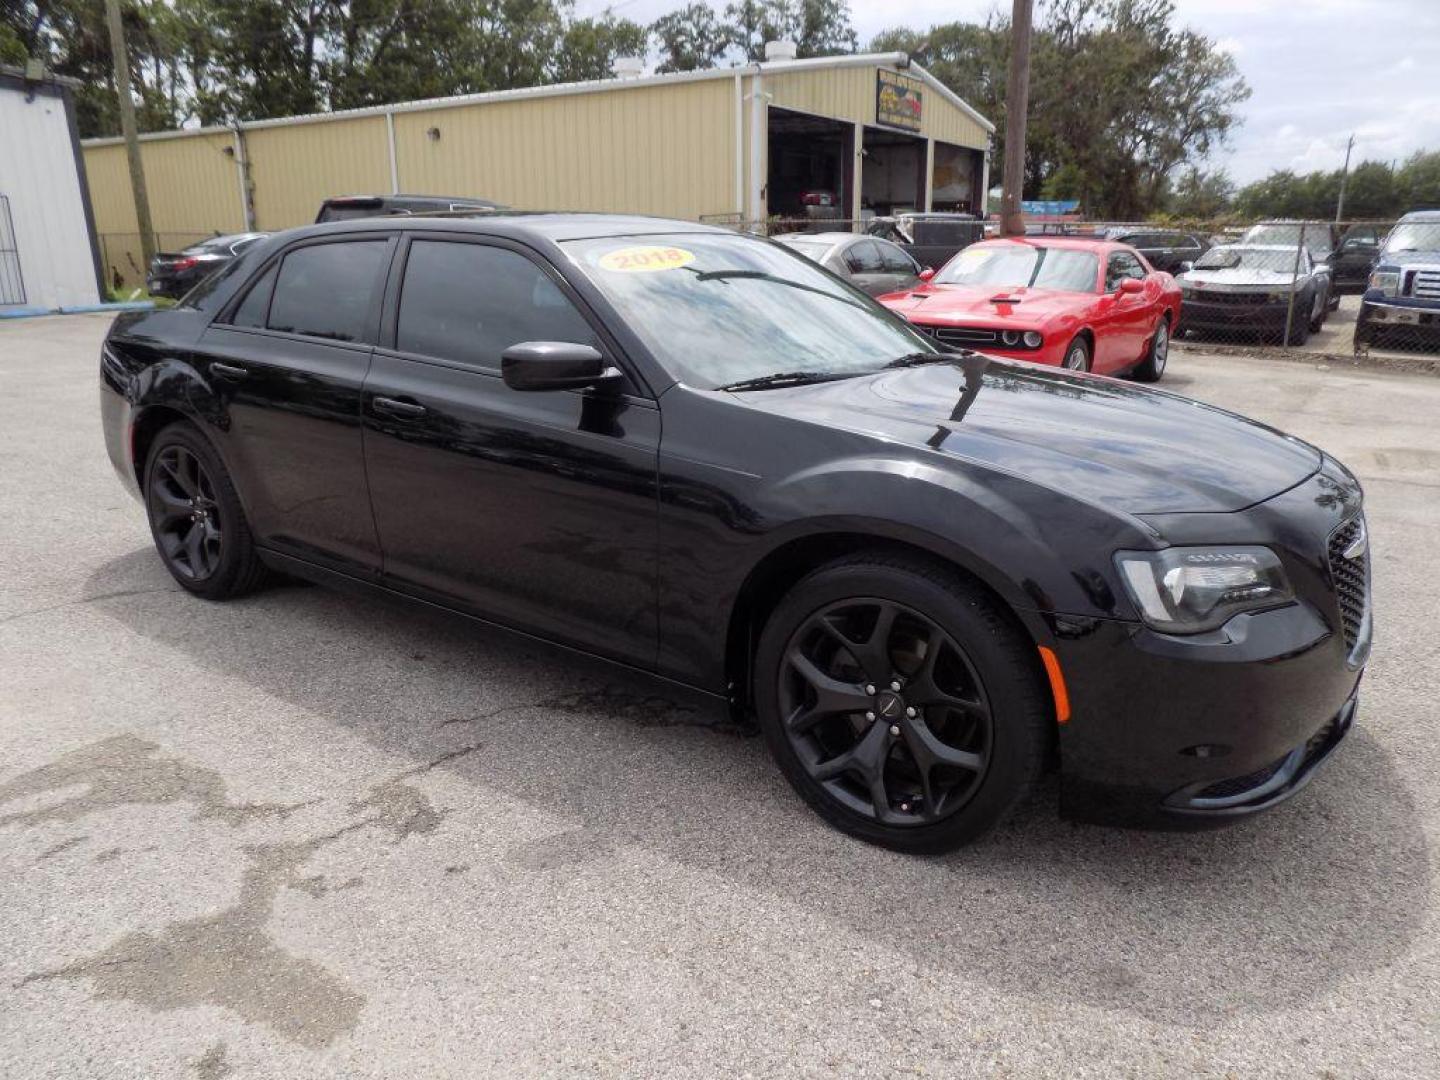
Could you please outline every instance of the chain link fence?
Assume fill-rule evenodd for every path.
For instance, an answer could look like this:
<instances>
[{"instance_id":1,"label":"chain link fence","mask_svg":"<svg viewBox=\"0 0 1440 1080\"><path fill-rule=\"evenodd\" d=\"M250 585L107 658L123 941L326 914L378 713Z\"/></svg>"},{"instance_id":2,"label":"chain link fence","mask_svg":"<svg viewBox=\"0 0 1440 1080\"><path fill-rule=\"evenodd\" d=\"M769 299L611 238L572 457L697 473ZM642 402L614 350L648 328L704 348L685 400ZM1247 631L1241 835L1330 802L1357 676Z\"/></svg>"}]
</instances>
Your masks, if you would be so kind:
<instances>
[{"instance_id":1,"label":"chain link fence","mask_svg":"<svg viewBox=\"0 0 1440 1080\"><path fill-rule=\"evenodd\" d=\"M1031 220L1027 225L1028 235L1118 241L1132 246L1155 269L1172 274L1182 292L1181 315L1172 337L1181 348L1303 351L1324 356L1366 355L1372 351L1440 358L1440 215L1433 221L1134 221ZM758 235L838 233L868 234L897 242L921 264L937 270L971 243L996 234L996 222L950 219L949 232L939 240L941 215L853 220L820 216L746 221L734 215L718 215L702 220Z\"/></svg>"}]
</instances>

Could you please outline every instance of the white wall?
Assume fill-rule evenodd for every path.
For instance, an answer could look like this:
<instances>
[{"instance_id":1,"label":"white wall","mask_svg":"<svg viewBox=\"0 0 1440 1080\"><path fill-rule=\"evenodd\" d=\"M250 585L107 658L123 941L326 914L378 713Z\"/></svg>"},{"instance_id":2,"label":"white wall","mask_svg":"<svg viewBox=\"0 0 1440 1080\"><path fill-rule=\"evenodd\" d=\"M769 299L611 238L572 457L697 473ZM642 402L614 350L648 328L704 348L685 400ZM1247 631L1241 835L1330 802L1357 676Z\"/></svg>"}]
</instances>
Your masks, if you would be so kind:
<instances>
[{"instance_id":1,"label":"white wall","mask_svg":"<svg viewBox=\"0 0 1440 1080\"><path fill-rule=\"evenodd\" d=\"M26 306L54 308L95 303L100 300L76 159L63 99L52 89L43 87L28 104L25 91L8 80L0 81L0 195L8 196L26 294Z\"/></svg>"}]
</instances>

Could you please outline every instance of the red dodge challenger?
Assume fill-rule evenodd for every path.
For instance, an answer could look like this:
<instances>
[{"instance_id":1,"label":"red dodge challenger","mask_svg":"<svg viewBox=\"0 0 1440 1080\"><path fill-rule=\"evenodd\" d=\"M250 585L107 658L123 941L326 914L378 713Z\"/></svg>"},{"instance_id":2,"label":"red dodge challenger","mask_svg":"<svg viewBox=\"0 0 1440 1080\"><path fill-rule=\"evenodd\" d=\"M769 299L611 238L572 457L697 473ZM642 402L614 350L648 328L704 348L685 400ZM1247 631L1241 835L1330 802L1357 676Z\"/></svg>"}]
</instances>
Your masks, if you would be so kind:
<instances>
[{"instance_id":1,"label":"red dodge challenger","mask_svg":"<svg viewBox=\"0 0 1440 1080\"><path fill-rule=\"evenodd\" d=\"M1181 291L1170 274L1153 270L1133 248L1119 243L1057 237L996 239L968 246L915 289L879 296L880 301L938 342L1071 369L1113 375L1128 373L1143 381L1157 381L1163 374L1171 336L1181 310Z\"/></svg>"}]
</instances>

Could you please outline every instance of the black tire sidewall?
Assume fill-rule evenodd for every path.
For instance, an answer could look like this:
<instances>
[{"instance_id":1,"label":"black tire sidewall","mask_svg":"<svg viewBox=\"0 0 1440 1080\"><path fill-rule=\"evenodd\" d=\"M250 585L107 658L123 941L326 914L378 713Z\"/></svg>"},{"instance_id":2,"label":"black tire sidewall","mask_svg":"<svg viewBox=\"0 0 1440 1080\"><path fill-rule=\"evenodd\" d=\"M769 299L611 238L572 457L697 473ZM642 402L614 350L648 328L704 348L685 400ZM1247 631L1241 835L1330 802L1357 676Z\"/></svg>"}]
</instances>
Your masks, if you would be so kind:
<instances>
[{"instance_id":1,"label":"black tire sidewall","mask_svg":"<svg viewBox=\"0 0 1440 1080\"><path fill-rule=\"evenodd\" d=\"M195 595L211 599L227 598L249 588L255 575L253 548L242 506L228 472L218 453L201 432L190 423L180 422L164 428L154 439L147 454L142 494L152 538L163 563L177 583ZM182 447L195 455L207 472L214 490L216 507L223 536L219 565L209 577L199 580L183 576L164 554L149 507L149 494L157 461L165 449L175 446Z\"/></svg>"},{"instance_id":2,"label":"black tire sidewall","mask_svg":"<svg viewBox=\"0 0 1440 1080\"><path fill-rule=\"evenodd\" d=\"M1031 788L1044 752L1043 724L1048 702L1037 683L1032 647L976 587L944 579L943 571L901 566L877 560L842 563L816 571L793 588L769 618L757 648L753 689L760 727L768 748L786 778L811 807L837 828L874 844L915 853L939 853L953 849L990 829ZM934 824L908 827L882 825L840 804L809 776L781 726L778 683L783 654L792 634L812 613L836 601L864 597L881 597L907 605L939 623L967 653L981 679L992 710L992 754L980 787L962 809Z\"/></svg>"}]
</instances>

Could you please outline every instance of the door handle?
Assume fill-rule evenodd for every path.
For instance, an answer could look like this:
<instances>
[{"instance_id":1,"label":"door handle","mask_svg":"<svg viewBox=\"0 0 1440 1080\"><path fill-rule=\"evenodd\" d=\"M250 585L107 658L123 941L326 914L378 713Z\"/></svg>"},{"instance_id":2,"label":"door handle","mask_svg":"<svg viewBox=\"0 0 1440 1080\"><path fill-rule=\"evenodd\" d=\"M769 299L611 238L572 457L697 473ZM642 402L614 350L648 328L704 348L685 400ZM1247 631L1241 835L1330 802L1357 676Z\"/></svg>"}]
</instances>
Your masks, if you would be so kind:
<instances>
[{"instance_id":1,"label":"door handle","mask_svg":"<svg viewBox=\"0 0 1440 1080\"><path fill-rule=\"evenodd\" d=\"M238 381L248 376L248 372L245 368L220 362L211 362L209 369L211 374L228 381Z\"/></svg>"},{"instance_id":2,"label":"door handle","mask_svg":"<svg viewBox=\"0 0 1440 1080\"><path fill-rule=\"evenodd\" d=\"M372 398L371 406L374 412L404 420L413 420L418 419L426 415L428 409L417 403L379 396Z\"/></svg>"}]
</instances>

